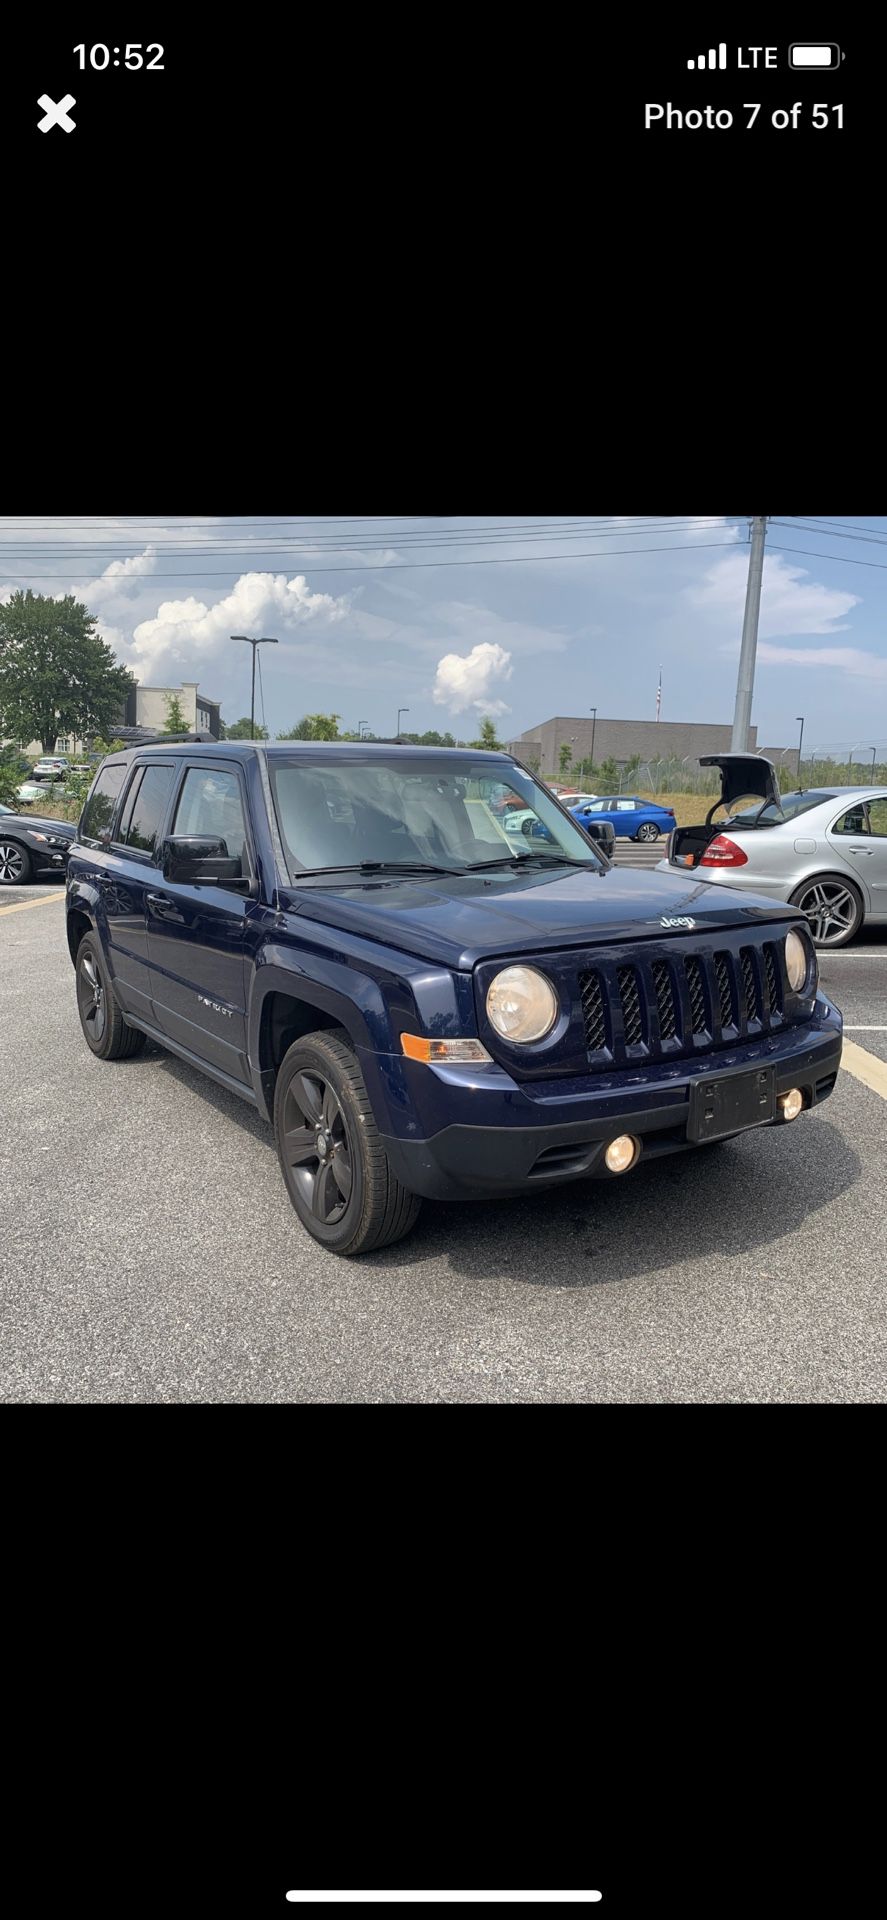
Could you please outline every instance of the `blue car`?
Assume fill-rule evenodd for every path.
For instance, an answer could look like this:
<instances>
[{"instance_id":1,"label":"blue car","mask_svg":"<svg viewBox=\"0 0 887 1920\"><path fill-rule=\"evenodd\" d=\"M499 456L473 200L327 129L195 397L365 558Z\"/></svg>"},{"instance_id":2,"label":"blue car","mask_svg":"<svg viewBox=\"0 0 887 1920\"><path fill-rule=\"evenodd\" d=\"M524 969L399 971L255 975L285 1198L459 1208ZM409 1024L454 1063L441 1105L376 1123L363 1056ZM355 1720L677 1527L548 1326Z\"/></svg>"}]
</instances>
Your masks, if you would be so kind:
<instances>
[{"instance_id":1,"label":"blue car","mask_svg":"<svg viewBox=\"0 0 887 1920\"><path fill-rule=\"evenodd\" d=\"M677 825L674 811L634 796L600 797L592 804L569 810L583 828L587 822L598 820L603 816L611 824L617 837L627 837L639 842L655 842L663 835L670 835Z\"/></svg>"}]
</instances>

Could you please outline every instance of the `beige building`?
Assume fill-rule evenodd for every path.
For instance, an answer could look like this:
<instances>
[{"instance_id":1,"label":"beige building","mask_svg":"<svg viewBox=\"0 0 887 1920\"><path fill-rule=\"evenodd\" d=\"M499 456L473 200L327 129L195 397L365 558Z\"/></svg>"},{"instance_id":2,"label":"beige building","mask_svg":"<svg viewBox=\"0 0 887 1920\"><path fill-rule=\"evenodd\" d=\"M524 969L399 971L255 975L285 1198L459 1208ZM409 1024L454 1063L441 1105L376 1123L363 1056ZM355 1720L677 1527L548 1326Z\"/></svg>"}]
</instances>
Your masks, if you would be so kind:
<instances>
[{"instance_id":1,"label":"beige building","mask_svg":"<svg viewBox=\"0 0 887 1920\"><path fill-rule=\"evenodd\" d=\"M187 731L210 733L214 739L221 739L221 706L200 692L199 683L185 683L180 687L151 688L139 686L134 688L127 701L125 714L121 715L119 725L127 729L139 728L162 733L168 731L167 700L176 696L184 713ZM55 752L74 760L84 757L88 750L87 743L73 735L60 735L56 742ZM39 742L32 742L24 751L28 758L39 759L43 751Z\"/></svg>"},{"instance_id":2,"label":"beige building","mask_svg":"<svg viewBox=\"0 0 887 1920\"><path fill-rule=\"evenodd\" d=\"M598 767L610 759L621 769L638 755L642 764L668 759L685 760L691 770L702 755L731 751L732 724L724 724L615 720L599 716L595 722L590 714L576 717L560 716L539 724L508 744L508 750L525 762L537 765L540 772L555 776L559 775L561 747L570 746L573 765L592 759ZM757 752L757 728L750 729L750 752Z\"/></svg>"}]
</instances>

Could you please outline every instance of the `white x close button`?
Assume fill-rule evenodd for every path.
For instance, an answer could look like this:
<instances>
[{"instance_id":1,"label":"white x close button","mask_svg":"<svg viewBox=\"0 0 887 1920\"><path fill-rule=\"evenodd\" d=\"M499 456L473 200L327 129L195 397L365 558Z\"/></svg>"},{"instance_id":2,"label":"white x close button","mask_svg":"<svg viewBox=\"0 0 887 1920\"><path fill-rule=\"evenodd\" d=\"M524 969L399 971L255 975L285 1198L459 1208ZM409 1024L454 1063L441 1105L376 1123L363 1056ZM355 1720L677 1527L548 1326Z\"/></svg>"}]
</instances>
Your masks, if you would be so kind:
<instances>
[{"instance_id":1,"label":"white x close button","mask_svg":"<svg viewBox=\"0 0 887 1920\"><path fill-rule=\"evenodd\" d=\"M44 109L44 117L38 123L38 129L45 133L58 124L67 134L75 129L75 122L70 116L69 110L76 104L74 96L67 94L57 103L45 94L38 98L38 105Z\"/></svg>"}]
</instances>

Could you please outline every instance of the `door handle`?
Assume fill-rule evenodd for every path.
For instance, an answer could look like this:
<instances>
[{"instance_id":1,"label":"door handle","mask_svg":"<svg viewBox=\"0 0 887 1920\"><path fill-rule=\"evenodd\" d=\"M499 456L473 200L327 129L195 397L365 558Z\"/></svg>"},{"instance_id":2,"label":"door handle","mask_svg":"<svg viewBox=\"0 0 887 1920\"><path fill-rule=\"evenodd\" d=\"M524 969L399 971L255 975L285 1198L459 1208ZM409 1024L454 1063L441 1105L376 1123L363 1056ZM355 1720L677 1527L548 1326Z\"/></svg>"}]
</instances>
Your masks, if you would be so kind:
<instances>
[{"instance_id":1,"label":"door handle","mask_svg":"<svg viewBox=\"0 0 887 1920\"><path fill-rule=\"evenodd\" d=\"M152 893L148 893L146 897L147 903L154 917L172 923L184 925L185 921L184 917L178 910L174 902L168 896Z\"/></svg>"},{"instance_id":2,"label":"door handle","mask_svg":"<svg viewBox=\"0 0 887 1920\"><path fill-rule=\"evenodd\" d=\"M853 846L848 850L854 854L866 857L871 857L873 850L870 848L866 848Z\"/></svg>"}]
</instances>

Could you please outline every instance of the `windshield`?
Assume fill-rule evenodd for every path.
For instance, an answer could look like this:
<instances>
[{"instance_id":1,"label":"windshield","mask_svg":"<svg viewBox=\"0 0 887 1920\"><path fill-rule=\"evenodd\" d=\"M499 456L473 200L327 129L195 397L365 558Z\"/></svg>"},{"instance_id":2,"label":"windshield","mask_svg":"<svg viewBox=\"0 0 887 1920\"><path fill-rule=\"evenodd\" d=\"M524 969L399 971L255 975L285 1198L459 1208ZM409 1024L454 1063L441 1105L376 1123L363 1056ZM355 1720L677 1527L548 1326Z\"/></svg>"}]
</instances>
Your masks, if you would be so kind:
<instances>
[{"instance_id":1,"label":"windshield","mask_svg":"<svg viewBox=\"0 0 887 1920\"><path fill-rule=\"evenodd\" d=\"M736 827L771 827L788 821L836 797L833 793L821 791L791 793L783 795L778 810L771 802L763 806L759 802L729 817L729 824Z\"/></svg>"},{"instance_id":2,"label":"windshield","mask_svg":"<svg viewBox=\"0 0 887 1920\"><path fill-rule=\"evenodd\" d=\"M598 871L606 865L582 832L560 812L550 795L529 774L516 767L435 756L422 757L394 752L389 756L303 758L291 761L273 756L268 761L280 829L292 877L368 869L459 872L515 867L523 860L538 864L574 862Z\"/></svg>"}]
</instances>

